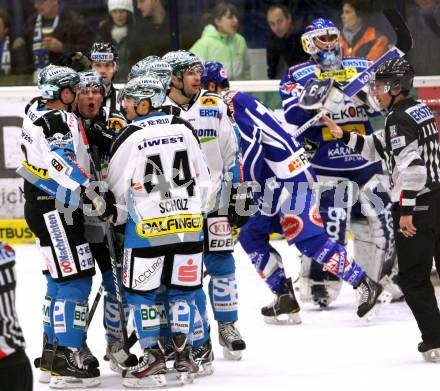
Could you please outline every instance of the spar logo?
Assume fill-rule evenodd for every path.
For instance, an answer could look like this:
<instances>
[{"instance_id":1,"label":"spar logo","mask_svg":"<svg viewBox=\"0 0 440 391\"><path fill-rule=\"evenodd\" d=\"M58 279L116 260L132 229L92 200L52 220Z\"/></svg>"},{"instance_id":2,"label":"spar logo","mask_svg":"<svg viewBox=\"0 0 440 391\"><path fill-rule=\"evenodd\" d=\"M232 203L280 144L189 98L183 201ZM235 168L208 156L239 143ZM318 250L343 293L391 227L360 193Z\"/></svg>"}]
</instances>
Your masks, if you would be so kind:
<instances>
[{"instance_id":1,"label":"spar logo","mask_svg":"<svg viewBox=\"0 0 440 391\"><path fill-rule=\"evenodd\" d=\"M73 257L68 241L67 236L63 227L59 216L57 212L49 212L44 215L46 223L51 239L53 248L54 248L61 271L63 276L74 274L77 272Z\"/></svg>"}]
</instances>

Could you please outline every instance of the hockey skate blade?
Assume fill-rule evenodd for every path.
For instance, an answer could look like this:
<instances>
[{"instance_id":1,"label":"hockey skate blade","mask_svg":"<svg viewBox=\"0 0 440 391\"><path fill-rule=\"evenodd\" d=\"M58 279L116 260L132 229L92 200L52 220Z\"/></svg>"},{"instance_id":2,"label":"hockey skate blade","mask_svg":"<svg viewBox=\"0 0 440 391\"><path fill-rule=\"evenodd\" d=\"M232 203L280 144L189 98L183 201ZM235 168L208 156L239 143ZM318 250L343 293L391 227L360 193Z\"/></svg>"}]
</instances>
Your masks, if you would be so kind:
<instances>
[{"instance_id":1,"label":"hockey skate blade","mask_svg":"<svg viewBox=\"0 0 440 391\"><path fill-rule=\"evenodd\" d=\"M392 294L384 289L380 294L374 306L366 313L365 312L364 316L361 318L367 322L368 322L372 321L378 314L384 306L388 305L391 302L392 298Z\"/></svg>"},{"instance_id":2,"label":"hockey skate blade","mask_svg":"<svg viewBox=\"0 0 440 391\"><path fill-rule=\"evenodd\" d=\"M51 372L47 370L40 369L40 372L38 381L41 383L46 384L50 383L51 377Z\"/></svg>"},{"instance_id":3,"label":"hockey skate blade","mask_svg":"<svg viewBox=\"0 0 440 391\"><path fill-rule=\"evenodd\" d=\"M264 319L265 323L272 325L298 325L302 323L301 316L300 318L299 312L295 312L297 313L282 314L272 317L268 316L264 316Z\"/></svg>"},{"instance_id":4,"label":"hockey skate blade","mask_svg":"<svg viewBox=\"0 0 440 391\"><path fill-rule=\"evenodd\" d=\"M438 363L440 363L440 348L435 348L437 349L432 349L422 353L422 354L424 358L427 362Z\"/></svg>"},{"instance_id":5,"label":"hockey skate blade","mask_svg":"<svg viewBox=\"0 0 440 391\"><path fill-rule=\"evenodd\" d=\"M123 383L122 383L124 387L134 389L155 389L165 387L167 386L167 382L166 378L164 374L155 374L157 375L152 375L142 378L130 377L124 378Z\"/></svg>"},{"instance_id":6,"label":"hockey skate blade","mask_svg":"<svg viewBox=\"0 0 440 391\"><path fill-rule=\"evenodd\" d=\"M86 389L99 386L100 384L100 380L98 377L92 378L77 378L69 376L51 376L49 387L55 389L67 389L82 388Z\"/></svg>"},{"instance_id":7,"label":"hockey skate blade","mask_svg":"<svg viewBox=\"0 0 440 391\"><path fill-rule=\"evenodd\" d=\"M235 361L240 361L242 358L242 350L235 350L237 351L230 350L226 347L223 347L223 356L226 360Z\"/></svg>"},{"instance_id":8,"label":"hockey skate blade","mask_svg":"<svg viewBox=\"0 0 440 391\"><path fill-rule=\"evenodd\" d=\"M204 377L212 375L214 372L214 367L212 362L207 362L209 363L201 364L203 365L199 366L199 371L194 375L197 377Z\"/></svg>"},{"instance_id":9,"label":"hockey skate blade","mask_svg":"<svg viewBox=\"0 0 440 391\"><path fill-rule=\"evenodd\" d=\"M186 372L182 372L176 371L175 374L177 380L180 381L181 385L189 384L193 383L195 375L194 373Z\"/></svg>"}]
</instances>

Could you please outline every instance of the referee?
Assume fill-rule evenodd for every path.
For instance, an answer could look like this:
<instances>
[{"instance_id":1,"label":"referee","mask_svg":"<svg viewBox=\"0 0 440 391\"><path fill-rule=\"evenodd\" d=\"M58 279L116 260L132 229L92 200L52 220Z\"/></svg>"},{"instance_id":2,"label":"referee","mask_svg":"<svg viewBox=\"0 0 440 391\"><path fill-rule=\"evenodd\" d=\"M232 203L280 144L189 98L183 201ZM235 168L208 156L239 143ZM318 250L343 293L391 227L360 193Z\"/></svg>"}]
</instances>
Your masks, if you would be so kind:
<instances>
[{"instance_id":1,"label":"referee","mask_svg":"<svg viewBox=\"0 0 440 391\"><path fill-rule=\"evenodd\" d=\"M0 389L7 391L32 391L33 385L32 370L27 356L24 350L25 344L21 328L18 322L17 315L15 309L15 289L16 285L15 274L15 253L11 246L4 243L0 242Z\"/></svg>"},{"instance_id":2,"label":"referee","mask_svg":"<svg viewBox=\"0 0 440 391\"><path fill-rule=\"evenodd\" d=\"M375 98L380 107L388 113L385 120L385 129L366 136L344 131L326 116L323 120L335 137L340 139L368 160L383 159L388 169L390 177L391 198L394 203L393 214L399 270L398 281L406 300L416 320L422 335L422 342L418 344L418 349L427 361L440 362L440 314L433 287L430 281L430 273L432 268L435 242L440 236L440 156L439 135L432 112L424 103L419 103L409 96L409 92L412 87L414 75L413 67L404 58L393 58L380 65L376 70L374 79L370 83L370 92Z\"/></svg>"}]
</instances>

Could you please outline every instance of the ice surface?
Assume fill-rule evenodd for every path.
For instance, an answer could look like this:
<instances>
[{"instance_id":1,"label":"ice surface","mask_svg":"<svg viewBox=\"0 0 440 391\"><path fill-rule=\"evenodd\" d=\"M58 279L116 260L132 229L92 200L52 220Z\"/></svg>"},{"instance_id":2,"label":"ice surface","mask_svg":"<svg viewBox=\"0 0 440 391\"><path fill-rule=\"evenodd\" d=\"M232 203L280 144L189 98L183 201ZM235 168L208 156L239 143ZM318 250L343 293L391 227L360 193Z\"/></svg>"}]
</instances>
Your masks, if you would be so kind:
<instances>
[{"instance_id":1,"label":"ice surface","mask_svg":"<svg viewBox=\"0 0 440 391\"><path fill-rule=\"evenodd\" d=\"M302 305L301 315L303 323L297 326L280 326L266 325L260 314L260 308L270 302L273 297L253 268L249 260L241 248L237 245L236 260L239 295L239 318L238 327L248 346L241 362L224 361L217 339L217 325L212 321L212 336L216 358L214 375L196 380L193 384L184 387L193 390L266 390L270 391L281 390L371 390L421 390L425 388L438 389L440 368L435 364L424 362L416 348L420 338L418 329L405 303L392 304L384 309L373 322L368 323L357 318L354 291L345 285L339 298L328 310L321 310L310 304ZM17 254L17 310L27 343L27 353L31 361L41 353L42 335L42 306L45 290L45 280L40 273L40 256L33 245L15 246ZM102 307L101 304L89 329L88 344L101 363L101 390L122 390L121 378L108 369L108 364L102 360L105 351L104 332L102 324ZM281 240L273 243L283 256L288 274L296 278L299 268L297 252ZM98 270L95 280L90 303L94 297L100 282L100 274ZM34 390L48 390L49 386L38 383L35 378Z\"/></svg>"}]
</instances>

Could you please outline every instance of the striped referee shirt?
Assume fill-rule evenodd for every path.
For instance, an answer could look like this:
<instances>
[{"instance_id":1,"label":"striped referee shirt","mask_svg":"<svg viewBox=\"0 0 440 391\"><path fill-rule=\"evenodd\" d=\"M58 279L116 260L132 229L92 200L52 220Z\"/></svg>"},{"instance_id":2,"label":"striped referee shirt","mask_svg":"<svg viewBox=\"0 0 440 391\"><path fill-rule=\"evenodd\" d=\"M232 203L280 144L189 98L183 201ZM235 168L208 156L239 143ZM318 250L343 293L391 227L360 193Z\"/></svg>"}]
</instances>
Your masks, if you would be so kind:
<instances>
[{"instance_id":1,"label":"striped referee shirt","mask_svg":"<svg viewBox=\"0 0 440 391\"><path fill-rule=\"evenodd\" d=\"M25 348L25 342L21 328L19 324L15 308L15 299L16 277L14 268L15 266L15 251L8 245L0 242L0 361L14 353Z\"/></svg>"},{"instance_id":2,"label":"striped referee shirt","mask_svg":"<svg viewBox=\"0 0 440 391\"><path fill-rule=\"evenodd\" d=\"M344 131L342 140L368 160L375 160L379 158L384 159L390 175L391 198L393 202L399 202L401 215L411 215L416 202L416 197L427 192L440 189L440 153L439 136L433 113L424 103L420 103L411 98L405 98L394 105L391 112L387 116L385 122L385 129L376 132L368 136L364 136L351 132Z\"/></svg>"}]
</instances>

